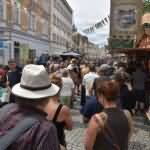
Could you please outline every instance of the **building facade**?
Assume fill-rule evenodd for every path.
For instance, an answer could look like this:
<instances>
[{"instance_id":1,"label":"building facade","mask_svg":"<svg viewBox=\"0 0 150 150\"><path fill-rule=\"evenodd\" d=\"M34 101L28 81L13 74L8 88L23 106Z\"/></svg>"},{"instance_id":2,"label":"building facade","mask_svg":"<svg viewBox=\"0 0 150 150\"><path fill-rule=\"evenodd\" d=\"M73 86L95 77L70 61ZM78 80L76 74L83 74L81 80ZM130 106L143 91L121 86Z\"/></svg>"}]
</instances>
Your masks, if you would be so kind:
<instances>
[{"instance_id":1,"label":"building facade","mask_svg":"<svg viewBox=\"0 0 150 150\"><path fill-rule=\"evenodd\" d=\"M17 63L24 64L26 60L30 58L32 59L42 54L43 53L48 53L49 51L49 38L50 40L49 33L49 27L50 11L49 13L50 4L49 0L0 0L0 54L0 58L1 62L0 63L7 63L8 59L12 58L16 59Z\"/></svg>"},{"instance_id":2,"label":"building facade","mask_svg":"<svg viewBox=\"0 0 150 150\"><path fill-rule=\"evenodd\" d=\"M84 36L78 32L76 31L77 32L73 32L72 36L73 46L73 50L77 50L77 51L81 53L79 54L83 54L83 55L87 53L88 53L88 44L89 40L88 42L88 37Z\"/></svg>"},{"instance_id":3,"label":"building facade","mask_svg":"<svg viewBox=\"0 0 150 150\"><path fill-rule=\"evenodd\" d=\"M106 54L105 49L104 48L100 48L99 45L96 44L92 42L88 42L88 46L87 50L89 58L96 58L94 59L99 58L100 58Z\"/></svg>"},{"instance_id":4,"label":"building facade","mask_svg":"<svg viewBox=\"0 0 150 150\"><path fill-rule=\"evenodd\" d=\"M72 38L72 9L65 0L0 0L0 64L7 64L7 62L10 58L14 58L19 64L25 64L28 58L33 59L43 54L50 54L48 55L58 54L63 52L70 48L71 48Z\"/></svg>"},{"instance_id":5,"label":"building facade","mask_svg":"<svg viewBox=\"0 0 150 150\"><path fill-rule=\"evenodd\" d=\"M140 39L140 34L138 34L142 31L141 20L143 13L143 0L111 0L110 26L110 30L109 47L110 49L121 48L132 48L136 46L136 41Z\"/></svg>"},{"instance_id":6,"label":"building facade","mask_svg":"<svg viewBox=\"0 0 150 150\"><path fill-rule=\"evenodd\" d=\"M51 0L51 7L50 11L51 17L50 16L51 20L50 31L51 29L50 36L50 54L55 55L55 54L57 55L70 49L71 49L72 45L72 19L73 13L72 9L69 5L66 0Z\"/></svg>"},{"instance_id":7,"label":"building facade","mask_svg":"<svg viewBox=\"0 0 150 150\"><path fill-rule=\"evenodd\" d=\"M98 45L94 43L89 41L88 37L85 36L76 31L75 31L72 36L73 44L73 50L77 50L81 55L84 55L88 57L89 58L98 58L104 55L105 51L104 48L99 48L99 45Z\"/></svg>"},{"instance_id":8,"label":"building facade","mask_svg":"<svg viewBox=\"0 0 150 150\"><path fill-rule=\"evenodd\" d=\"M142 27L142 31L140 32L139 32L138 36L139 34L136 44L138 45L135 45L139 48L150 48L150 0L145 0L144 3L144 12L143 14L141 23Z\"/></svg>"}]
</instances>

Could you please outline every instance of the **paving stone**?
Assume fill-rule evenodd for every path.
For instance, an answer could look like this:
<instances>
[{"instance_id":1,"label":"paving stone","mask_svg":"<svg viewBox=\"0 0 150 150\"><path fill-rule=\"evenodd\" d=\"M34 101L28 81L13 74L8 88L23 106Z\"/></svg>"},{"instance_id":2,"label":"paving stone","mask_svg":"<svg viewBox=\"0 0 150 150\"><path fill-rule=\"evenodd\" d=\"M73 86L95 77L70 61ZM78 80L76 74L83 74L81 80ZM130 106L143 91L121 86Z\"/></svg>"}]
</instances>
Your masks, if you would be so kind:
<instances>
[{"instance_id":1,"label":"paving stone","mask_svg":"<svg viewBox=\"0 0 150 150\"><path fill-rule=\"evenodd\" d=\"M84 150L84 143L83 145L85 131L86 127L85 126L82 122L82 118L79 112L79 106L74 106L76 107L74 108L76 109L72 110L73 119L75 126L73 130L71 131L66 131L66 136L67 146L68 150ZM145 125L144 122L144 118L140 117L136 117L135 119L134 117L135 123L135 127L134 132L130 141L129 148L129 150L150 150L150 127ZM76 105L77 105L80 103L76 103Z\"/></svg>"}]
</instances>

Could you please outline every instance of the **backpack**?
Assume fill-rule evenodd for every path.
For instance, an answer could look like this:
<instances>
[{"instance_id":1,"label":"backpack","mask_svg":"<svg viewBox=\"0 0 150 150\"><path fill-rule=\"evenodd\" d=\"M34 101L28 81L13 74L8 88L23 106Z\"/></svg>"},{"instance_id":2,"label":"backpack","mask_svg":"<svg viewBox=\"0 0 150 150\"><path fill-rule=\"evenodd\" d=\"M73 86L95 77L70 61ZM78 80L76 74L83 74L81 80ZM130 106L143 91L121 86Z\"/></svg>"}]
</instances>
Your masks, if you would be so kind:
<instances>
[{"instance_id":1,"label":"backpack","mask_svg":"<svg viewBox=\"0 0 150 150\"><path fill-rule=\"evenodd\" d=\"M8 131L4 136L0 136L0 150L5 150L12 144L23 134L35 124L38 120L35 118L33 117L35 116L25 116L22 120L18 122L16 126ZM10 110L15 107L13 106L17 104L9 104L5 106L0 109L0 120L3 120L1 121L5 120L5 114Z\"/></svg>"}]
</instances>

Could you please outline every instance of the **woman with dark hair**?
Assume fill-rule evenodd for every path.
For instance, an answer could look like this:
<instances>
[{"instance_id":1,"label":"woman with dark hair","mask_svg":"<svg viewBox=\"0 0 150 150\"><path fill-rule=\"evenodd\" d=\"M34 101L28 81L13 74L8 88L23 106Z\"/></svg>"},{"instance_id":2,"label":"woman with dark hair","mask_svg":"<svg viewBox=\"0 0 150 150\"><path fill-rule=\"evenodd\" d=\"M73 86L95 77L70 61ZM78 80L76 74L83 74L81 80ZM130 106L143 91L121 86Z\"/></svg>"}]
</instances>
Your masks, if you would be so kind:
<instances>
[{"instance_id":1,"label":"woman with dark hair","mask_svg":"<svg viewBox=\"0 0 150 150\"><path fill-rule=\"evenodd\" d=\"M106 80L100 81L102 80L98 81L97 82L97 89L96 89L99 102L104 106L104 110L100 113L93 116L89 124L88 128L86 132L85 143L86 150L127 150L128 148L128 143L129 139L132 129L132 121L130 113L127 111L120 110L117 106L117 100L119 93L119 86L117 82L113 80ZM120 133L121 130L121 135Z\"/></svg>"}]
</instances>

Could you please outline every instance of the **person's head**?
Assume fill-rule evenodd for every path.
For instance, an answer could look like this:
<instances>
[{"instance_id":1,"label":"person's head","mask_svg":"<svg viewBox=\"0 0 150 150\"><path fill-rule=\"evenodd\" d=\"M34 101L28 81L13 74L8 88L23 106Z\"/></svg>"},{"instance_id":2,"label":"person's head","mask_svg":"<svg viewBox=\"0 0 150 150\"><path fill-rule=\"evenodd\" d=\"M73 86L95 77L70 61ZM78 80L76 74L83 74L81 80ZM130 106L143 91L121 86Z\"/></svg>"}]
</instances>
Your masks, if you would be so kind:
<instances>
[{"instance_id":1,"label":"person's head","mask_svg":"<svg viewBox=\"0 0 150 150\"><path fill-rule=\"evenodd\" d=\"M73 64L77 64L77 60L74 58L73 58L70 63Z\"/></svg>"},{"instance_id":2,"label":"person's head","mask_svg":"<svg viewBox=\"0 0 150 150\"><path fill-rule=\"evenodd\" d=\"M121 72L119 71L117 72L116 72L114 76L114 80L116 80L119 84L120 86L124 84L125 82L129 80L129 76L126 72L122 72L121 70Z\"/></svg>"},{"instance_id":3,"label":"person's head","mask_svg":"<svg viewBox=\"0 0 150 150\"><path fill-rule=\"evenodd\" d=\"M63 69L64 67L64 63L62 61L59 66L60 69Z\"/></svg>"},{"instance_id":4,"label":"person's head","mask_svg":"<svg viewBox=\"0 0 150 150\"><path fill-rule=\"evenodd\" d=\"M9 66L3 66L3 70L5 71L6 74L9 70Z\"/></svg>"},{"instance_id":5,"label":"person's head","mask_svg":"<svg viewBox=\"0 0 150 150\"><path fill-rule=\"evenodd\" d=\"M69 72L66 70L65 69L62 73L62 77L68 77L69 76Z\"/></svg>"},{"instance_id":6,"label":"person's head","mask_svg":"<svg viewBox=\"0 0 150 150\"><path fill-rule=\"evenodd\" d=\"M105 75L105 72L100 68L97 69L97 73L100 77L101 76Z\"/></svg>"},{"instance_id":7,"label":"person's head","mask_svg":"<svg viewBox=\"0 0 150 150\"><path fill-rule=\"evenodd\" d=\"M108 78L101 80L102 79L98 80L97 79L96 88L96 92L98 99L100 102L104 107L108 104L116 104L117 99L119 95L120 88L118 83L116 81L109 78Z\"/></svg>"},{"instance_id":8,"label":"person's head","mask_svg":"<svg viewBox=\"0 0 150 150\"><path fill-rule=\"evenodd\" d=\"M10 70L15 70L17 66L16 61L12 59L8 61L8 65Z\"/></svg>"},{"instance_id":9,"label":"person's head","mask_svg":"<svg viewBox=\"0 0 150 150\"><path fill-rule=\"evenodd\" d=\"M17 97L17 101L15 101L21 105L25 105L29 107L35 107L39 108L43 111L45 111L46 106L51 99L57 95L59 91L59 87L56 85L51 83L49 79L49 76L44 67L45 66L39 65L28 65L24 67L20 83L15 85L12 89L12 94L13 94Z\"/></svg>"},{"instance_id":10,"label":"person's head","mask_svg":"<svg viewBox=\"0 0 150 150\"><path fill-rule=\"evenodd\" d=\"M95 65L91 64L90 63L89 68L90 72L95 72L96 70Z\"/></svg>"},{"instance_id":11,"label":"person's head","mask_svg":"<svg viewBox=\"0 0 150 150\"><path fill-rule=\"evenodd\" d=\"M50 74L50 79L51 83L55 84L56 85L61 89L62 87L62 80L60 76L55 73L54 72L51 76Z\"/></svg>"},{"instance_id":12,"label":"person's head","mask_svg":"<svg viewBox=\"0 0 150 150\"><path fill-rule=\"evenodd\" d=\"M99 73L102 75L108 76L112 76L112 75L114 71L113 67L109 66L111 65L106 64L102 64L99 69Z\"/></svg>"}]
</instances>

